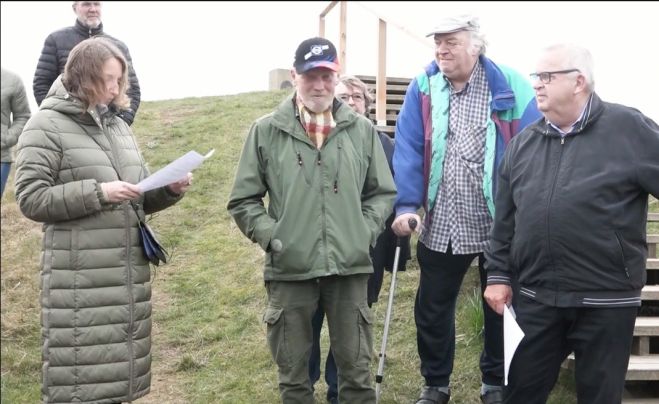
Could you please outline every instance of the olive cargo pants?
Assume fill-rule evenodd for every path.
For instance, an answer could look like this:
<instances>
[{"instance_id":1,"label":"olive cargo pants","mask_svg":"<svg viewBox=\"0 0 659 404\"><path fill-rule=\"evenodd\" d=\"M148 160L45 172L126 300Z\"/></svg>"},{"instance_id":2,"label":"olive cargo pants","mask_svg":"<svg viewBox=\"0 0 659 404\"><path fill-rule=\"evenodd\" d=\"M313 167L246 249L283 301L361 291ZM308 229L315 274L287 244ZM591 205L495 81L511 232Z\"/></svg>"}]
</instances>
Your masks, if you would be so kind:
<instances>
[{"instance_id":1,"label":"olive cargo pants","mask_svg":"<svg viewBox=\"0 0 659 404\"><path fill-rule=\"evenodd\" d=\"M375 394L372 383L370 366L372 358L372 327L371 313L367 303L367 282L369 273L347 276L332 276L304 281L266 281L268 304L263 320L267 325L267 334L268 344L279 371L279 387L283 403L288 404L296 403L305 404L314 403L313 392L309 378L308 364L312 345L312 319L320 302L325 310L328 321L331 345L338 370L338 379L339 401L346 403L375 403Z\"/></svg>"}]
</instances>

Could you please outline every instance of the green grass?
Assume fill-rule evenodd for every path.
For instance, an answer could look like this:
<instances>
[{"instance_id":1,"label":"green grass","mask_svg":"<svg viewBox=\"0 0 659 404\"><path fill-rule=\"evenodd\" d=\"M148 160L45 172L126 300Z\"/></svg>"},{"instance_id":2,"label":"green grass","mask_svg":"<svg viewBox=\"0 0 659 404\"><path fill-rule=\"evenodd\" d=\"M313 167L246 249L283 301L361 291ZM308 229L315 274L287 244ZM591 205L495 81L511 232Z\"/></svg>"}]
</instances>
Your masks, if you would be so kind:
<instances>
[{"instance_id":1,"label":"green grass","mask_svg":"<svg viewBox=\"0 0 659 404\"><path fill-rule=\"evenodd\" d=\"M154 216L151 223L172 256L170 263L154 270L153 290L154 310L154 362L151 394L137 403L279 403L276 368L267 347L262 316L266 301L262 272L263 252L242 235L225 208L244 139L251 124L255 119L273 110L288 92L278 91L142 103L133 129L152 172L192 149L203 154L214 148L216 153L194 172L193 187L179 204ZM40 226L23 218L15 205L11 177L2 204L2 403L36 403L40 397L40 352L38 286L39 251L41 240ZM413 308L419 273L415 259L398 277L384 373L382 403L414 402L423 383L419 370ZM471 268L465 279L458 301L456 355L452 380L452 402L477 404L480 384L478 363L482 340L482 318L477 269ZM373 375L377 369L390 278L386 275L379 302L374 305L375 326ZM549 402L553 404L576 403L571 372L564 371ZM324 402L325 386L319 382L316 392L317 402ZM327 326L322 335L325 358L328 341Z\"/></svg>"}]
</instances>

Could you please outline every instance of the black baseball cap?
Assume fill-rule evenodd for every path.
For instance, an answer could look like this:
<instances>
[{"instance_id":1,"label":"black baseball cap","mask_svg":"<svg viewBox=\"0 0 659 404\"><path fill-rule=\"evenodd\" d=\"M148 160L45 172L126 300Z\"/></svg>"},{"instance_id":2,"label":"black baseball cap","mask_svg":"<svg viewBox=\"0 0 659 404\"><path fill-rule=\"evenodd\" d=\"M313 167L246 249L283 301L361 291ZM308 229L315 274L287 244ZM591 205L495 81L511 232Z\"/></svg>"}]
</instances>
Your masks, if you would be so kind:
<instances>
[{"instance_id":1,"label":"black baseball cap","mask_svg":"<svg viewBox=\"0 0 659 404\"><path fill-rule=\"evenodd\" d=\"M336 48L329 40L319 37L315 37L303 41L298 47L295 54L295 58L294 67L297 73L301 74L311 69L320 67L329 69L338 72L340 69Z\"/></svg>"}]
</instances>

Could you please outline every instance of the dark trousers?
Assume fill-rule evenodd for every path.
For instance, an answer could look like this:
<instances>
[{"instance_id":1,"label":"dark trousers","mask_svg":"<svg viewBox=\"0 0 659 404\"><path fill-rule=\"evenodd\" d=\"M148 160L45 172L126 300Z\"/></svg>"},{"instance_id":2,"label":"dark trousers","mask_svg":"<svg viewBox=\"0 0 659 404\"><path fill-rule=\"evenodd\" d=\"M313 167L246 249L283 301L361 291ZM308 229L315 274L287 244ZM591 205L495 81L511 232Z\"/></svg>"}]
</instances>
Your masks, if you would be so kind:
<instances>
[{"instance_id":1,"label":"dark trousers","mask_svg":"<svg viewBox=\"0 0 659 404\"><path fill-rule=\"evenodd\" d=\"M320 304L312 320L313 337L313 341L311 353L309 361L309 376L312 387L320 378L320 364L321 360L320 339L320 335L324 318L324 312L323 308ZM337 367L330 347L325 364L325 380L328 386L327 395L328 400L334 397L338 397L338 384Z\"/></svg>"},{"instance_id":2,"label":"dark trousers","mask_svg":"<svg viewBox=\"0 0 659 404\"><path fill-rule=\"evenodd\" d=\"M637 307L605 308L559 308L545 305L518 294L515 309L517 320L525 335L514 355L508 375L508 385L504 389L504 404L526 404L545 403L557 379L561 364L570 352L575 352L575 375L577 390L577 399L579 404L617 404L621 402L628 362L630 354Z\"/></svg>"},{"instance_id":3,"label":"dark trousers","mask_svg":"<svg viewBox=\"0 0 659 404\"><path fill-rule=\"evenodd\" d=\"M453 368L455 348L455 313L457 297L465 274L474 258L479 257L479 267L481 286L481 296L486 284L486 274L484 268L484 259L482 254L453 255L450 245L446 254L430 250L421 243L417 243L417 256L421 271L414 311L417 330L417 339L418 351L421 363L421 373L429 386L448 386ZM484 321L484 347L480 359L480 367L482 375L482 382L489 385L502 385L503 377L503 338L502 317L494 312L483 299Z\"/></svg>"}]
</instances>

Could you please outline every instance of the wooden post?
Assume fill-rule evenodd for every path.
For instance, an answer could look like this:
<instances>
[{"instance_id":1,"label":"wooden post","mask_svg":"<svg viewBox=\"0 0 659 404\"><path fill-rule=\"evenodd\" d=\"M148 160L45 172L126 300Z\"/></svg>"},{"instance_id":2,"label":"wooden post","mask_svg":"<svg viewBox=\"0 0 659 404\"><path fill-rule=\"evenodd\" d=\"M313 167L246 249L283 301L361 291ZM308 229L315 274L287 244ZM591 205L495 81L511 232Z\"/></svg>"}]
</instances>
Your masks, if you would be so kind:
<instances>
[{"instance_id":1,"label":"wooden post","mask_svg":"<svg viewBox=\"0 0 659 404\"><path fill-rule=\"evenodd\" d=\"M340 54L339 58L340 68L340 73L343 74L346 72L347 60L346 55L347 33L347 1L343 0L340 3L340 31L339 48Z\"/></svg>"},{"instance_id":2,"label":"wooden post","mask_svg":"<svg viewBox=\"0 0 659 404\"><path fill-rule=\"evenodd\" d=\"M386 44L387 22L380 18L379 20L378 35L378 63L376 81L376 124L379 126L387 126L386 111L387 106L386 75Z\"/></svg>"}]
</instances>

